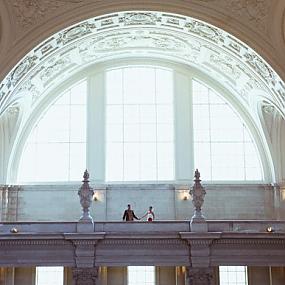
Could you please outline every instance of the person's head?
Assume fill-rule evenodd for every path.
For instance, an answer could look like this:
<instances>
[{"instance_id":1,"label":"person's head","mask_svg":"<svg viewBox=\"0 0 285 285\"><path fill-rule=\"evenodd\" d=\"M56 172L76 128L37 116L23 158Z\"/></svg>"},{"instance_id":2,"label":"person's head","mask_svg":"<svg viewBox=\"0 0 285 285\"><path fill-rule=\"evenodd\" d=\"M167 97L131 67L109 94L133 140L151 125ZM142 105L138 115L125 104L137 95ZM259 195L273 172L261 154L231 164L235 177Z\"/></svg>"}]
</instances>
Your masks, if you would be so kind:
<instances>
[{"instance_id":1,"label":"person's head","mask_svg":"<svg viewBox=\"0 0 285 285\"><path fill-rule=\"evenodd\" d=\"M132 209L131 208L131 205L129 203L127 206L128 210Z\"/></svg>"},{"instance_id":2,"label":"person's head","mask_svg":"<svg viewBox=\"0 0 285 285\"><path fill-rule=\"evenodd\" d=\"M150 212L153 208L152 206L149 206L149 207Z\"/></svg>"}]
</instances>

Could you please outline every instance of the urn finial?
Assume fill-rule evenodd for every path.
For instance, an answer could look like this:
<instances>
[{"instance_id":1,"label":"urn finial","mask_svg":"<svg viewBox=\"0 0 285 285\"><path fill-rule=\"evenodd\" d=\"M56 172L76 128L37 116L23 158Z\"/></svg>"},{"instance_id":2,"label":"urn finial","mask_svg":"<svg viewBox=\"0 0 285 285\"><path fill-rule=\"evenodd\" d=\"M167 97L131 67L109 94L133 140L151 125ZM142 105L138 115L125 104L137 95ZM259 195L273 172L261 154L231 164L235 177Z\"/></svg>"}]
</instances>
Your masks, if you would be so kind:
<instances>
[{"instance_id":1,"label":"urn finial","mask_svg":"<svg viewBox=\"0 0 285 285\"><path fill-rule=\"evenodd\" d=\"M89 180L89 173L87 169L84 171L83 180L82 182L89 182L88 178Z\"/></svg>"},{"instance_id":2,"label":"urn finial","mask_svg":"<svg viewBox=\"0 0 285 285\"><path fill-rule=\"evenodd\" d=\"M94 194L94 193L93 189L89 186L89 174L87 170L87 168L84 173L82 183L83 181L83 183L78 192L78 194L80 198L80 203L82 207L83 213L79 221L82 222L86 222L84 223L92 222L93 224L93 220L90 214L90 213L89 209L92 202L92 198Z\"/></svg>"},{"instance_id":3,"label":"urn finial","mask_svg":"<svg viewBox=\"0 0 285 285\"><path fill-rule=\"evenodd\" d=\"M202 214L201 208L204 202L204 198L206 194L206 192L203 186L201 184L200 173L197 168L194 176L195 177L194 182L194 184L189 193L193 197L192 202L194 206L194 216L193 214L192 220L201 221L205 220L205 218Z\"/></svg>"}]
</instances>

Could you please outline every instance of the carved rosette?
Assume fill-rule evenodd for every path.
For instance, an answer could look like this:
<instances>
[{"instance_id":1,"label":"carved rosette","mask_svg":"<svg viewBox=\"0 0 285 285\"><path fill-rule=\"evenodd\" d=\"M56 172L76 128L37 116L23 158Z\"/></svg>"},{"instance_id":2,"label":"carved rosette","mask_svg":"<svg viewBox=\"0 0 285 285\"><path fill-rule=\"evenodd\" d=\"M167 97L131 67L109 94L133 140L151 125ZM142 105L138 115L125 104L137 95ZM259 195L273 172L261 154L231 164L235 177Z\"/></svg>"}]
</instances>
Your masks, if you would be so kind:
<instances>
[{"instance_id":1,"label":"carved rosette","mask_svg":"<svg viewBox=\"0 0 285 285\"><path fill-rule=\"evenodd\" d=\"M73 278L75 282L75 285L96 285L96 281L98 274L98 270L95 266L95 268L73 268L72 270Z\"/></svg>"},{"instance_id":2,"label":"carved rosette","mask_svg":"<svg viewBox=\"0 0 285 285\"><path fill-rule=\"evenodd\" d=\"M200 172L196 168L195 175L194 184L190 191L189 192L192 197L192 202L194 206L195 209L194 214L192 218L192 220L195 219L195 220L200 219L198 220L203 220L205 219L203 215L202 216L201 208L204 202L204 198L206 194L206 192L204 188L201 184L200 176Z\"/></svg>"},{"instance_id":3,"label":"carved rosette","mask_svg":"<svg viewBox=\"0 0 285 285\"><path fill-rule=\"evenodd\" d=\"M85 170L83 177L83 184L80 189L79 188L78 194L80 198L80 203L82 207L83 211L83 214L80 219L81 222L93 222L93 220L90 214L90 213L89 209L91 204L93 195L94 195L94 191L92 189L89 185L89 174L87 170Z\"/></svg>"},{"instance_id":4,"label":"carved rosette","mask_svg":"<svg viewBox=\"0 0 285 285\"><path fill-rule=\"evenodd\" d=\"M199 269L193 268L187 268L187 270L186 272L188 281L187 285L212 285L214 284L213 280L213 269L211 268Z\"/></svg>"}]
</instances>

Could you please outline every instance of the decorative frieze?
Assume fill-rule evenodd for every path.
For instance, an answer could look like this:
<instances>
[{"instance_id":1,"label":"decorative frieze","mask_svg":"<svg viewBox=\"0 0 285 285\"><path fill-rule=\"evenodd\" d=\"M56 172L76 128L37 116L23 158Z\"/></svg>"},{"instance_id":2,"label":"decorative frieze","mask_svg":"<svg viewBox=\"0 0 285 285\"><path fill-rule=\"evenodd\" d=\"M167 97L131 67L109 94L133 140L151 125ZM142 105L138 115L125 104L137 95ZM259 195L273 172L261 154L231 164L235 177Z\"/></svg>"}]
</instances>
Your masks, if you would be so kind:
<instances>
[{"instance_id":1,"label":"decorative frieze","mask_svg":"<svg viewBox=\"0 0 285 285\"><path fill-rule=\"evenodd\" d=\"M250 105L246 98L248 94L254 94L254 90L274 103L284 116L285 113L285 87L284 83L273 69L258 55L250 48L224 31L206 23L188 17L169 14L164 14L160 12L122 12L102 17L93 18L68 28L54 35L32 51L9 73L0 86L0 113L4 111L15 99L24 96L33 96L33 105L45 94L44 90L59 83L78 70L103 59L128 56L131 49L134 55L137 51L139 56L147 56L158 53L165 58L171 58L184 63L195 66L200 69L207 70L208 74L222 83L250 109ZM247 0L241 5L234 1L229 2L235 2L234 9L252 11ZM40 10L38 0L24 2L30 2L32 14L35 8ZM255 1L262 12L263 7L268 1ZM255 19L261 19L258 13ZM17 6L20 1L15 1Z\"/></svg>"}]
</instances>

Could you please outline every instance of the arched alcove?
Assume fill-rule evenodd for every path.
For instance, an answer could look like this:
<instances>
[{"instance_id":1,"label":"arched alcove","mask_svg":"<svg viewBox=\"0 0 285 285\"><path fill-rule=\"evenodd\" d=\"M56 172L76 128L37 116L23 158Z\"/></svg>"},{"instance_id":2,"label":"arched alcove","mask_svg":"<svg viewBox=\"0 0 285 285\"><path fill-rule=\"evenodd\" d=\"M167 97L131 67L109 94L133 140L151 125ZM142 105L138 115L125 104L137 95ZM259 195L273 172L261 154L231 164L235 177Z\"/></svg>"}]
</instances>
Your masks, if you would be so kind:
<instances>
[{"instance_id":1,"label":"arched alcove","mask_svg":"<svg viewBox=\"0 0 285 285\"><path fill-rule=\"evenodd\" d=\"M2 88L3 92L1 107L2 113L10 107L18 103L22 111L21 125L17 132L9 167L13 173L15 154L18 144L22 139L22 133L28 122L33 119L38 107L44 104L57 89L71 78L83 73L104 62L137 59L144 61L156 59L173 62L192 67L206 78L220 85L224 90L230 94L232 99L252 124L251 131L255 132L255 137L259 141L258 146L263 158L263 165L267 167L266 180L271 181L273 170L270 149L263 131L259 126L259 118L256 106L256 102L261 98L267 101L283 115L283 82L267 63L249 47L224 31L206 23L186 16L148 11L138 11L134 12L121 12L93 18L84 21L57 33L38 46L25 57L10 73L3 82Z\"/></svg>"}]
</instances>

